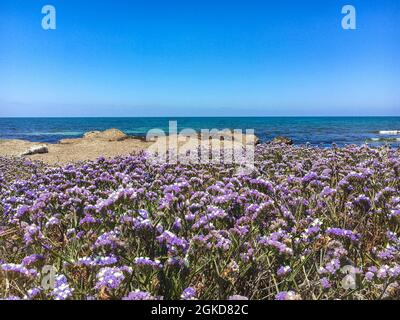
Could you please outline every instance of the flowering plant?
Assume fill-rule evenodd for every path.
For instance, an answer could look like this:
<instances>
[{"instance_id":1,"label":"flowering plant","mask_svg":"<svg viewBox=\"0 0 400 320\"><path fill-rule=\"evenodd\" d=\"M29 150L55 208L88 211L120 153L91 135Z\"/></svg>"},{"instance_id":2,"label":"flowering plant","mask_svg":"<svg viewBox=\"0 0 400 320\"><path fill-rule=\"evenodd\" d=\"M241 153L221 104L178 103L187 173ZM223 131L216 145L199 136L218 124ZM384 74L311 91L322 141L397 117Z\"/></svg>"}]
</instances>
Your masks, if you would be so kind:
<instances>
[{"instance_id":1,"label":"flowering plant","mask_svg":"<svg viewBox=\"0 0 400 320\"><path fill-rule=\"evenodd\" d=\"M102 158L77 164L47 167L39 163L6 158L0 158L0 298L7 299L225 299L235 297L251 299L373 299L398 297L400 268L400 154L398 148L358 146L322 148L262 144L256 147L255 171L244 175L235 175L235 164L155 164L143 153L111 159ZM42 268L45 264L55 267L55 280L51 288L42 287ZM351 265L354 284L349 290L342 282L347 275L342 268Z\"/></svg>"}]
</instances>

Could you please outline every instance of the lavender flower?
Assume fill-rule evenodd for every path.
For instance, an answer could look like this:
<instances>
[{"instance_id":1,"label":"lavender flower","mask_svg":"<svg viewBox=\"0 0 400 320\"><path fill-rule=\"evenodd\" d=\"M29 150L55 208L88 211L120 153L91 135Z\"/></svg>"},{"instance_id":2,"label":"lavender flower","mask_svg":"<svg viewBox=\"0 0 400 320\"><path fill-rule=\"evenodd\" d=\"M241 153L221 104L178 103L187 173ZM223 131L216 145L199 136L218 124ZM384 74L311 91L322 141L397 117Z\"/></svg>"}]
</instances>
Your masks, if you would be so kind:
<instances>
[{"instance_id":1,"label":"lavender flower","mask_svg":"<svg viewBox=\"0 0 400 320\"><path fill-rule=\"evenodd\" d=\"M106 267L105 267L101 269L100 270L96 276L97 279L96 288L99 289L104 287L110 289L117 289L121 284L124 281L125 277L124 272L132 273L132 270L128 268Z\"/></svg>"},{"instance_id":2,"label":"lavender flower","mask_svg":"<svg viewBox=\"0 0 400 320\"><path fill-rule=\"evenodd\" d=\"M52 292L52 296L53 296L55 300L66 300L72 297L72 295L74 291L74 289L69 286L67 278L63 275L60 275L56 277L53 291Z\"/></svg>"},{"instance_id":3,"label":"lavender flower","mask_svg":"<svg viewBox=\"0 0 400 320\"><path fill-rule=\"evenodd\" d=\"M122 300L155 300L155 299L150 293L142 291L136 290L138 291L130 292L128 295L128 296L122 298Z\"/></svg>"},{"instance_id":4,"label":"lavender flower","mask_svg":"<svg viewBox=\"0 0 400 320\"><path fill-rule=\"evenodd\" d=\"M324 289L328 289L331 288L331 284L329 280L327 280L329 279L325 277L320 280L321 285Z\"/></svg>"},{"instance_id":5,"label":"lavender flower","mask_svg":"<svg viewBox=\"0 0 400 320\"><path fill-rule=\"evenodd\" d=\"M33 264L37 262L37 261L44 260L45 257L43 255L39 254L31 254L33 255L26 256L22 261L22 265L24 266L28 266Z\"/></svg>"},{"instance_id":6,"label":"lavender flower","mask_svg":"<svg viewBox=\"0 0 400 320\"><path fill-rule=\"evenodd\" d=\"M26 299L33 299L39 295L42 291L42 289L40 288L35 288L37 287L30 289L27 291Z\"/></svg>"},{"instance_id":7,"label":"lavender flower","mask_svg":"<svg viewBox=\"0 0 400 320\"><path fill-rule=\"evenodd\" d=\"M221 292L214 287L223 280L230 292L244 293L253 299L273 299L274 295L258 288L275 283L281 291L276 299L311 299L315 297L341 299L365 299L379 299L387 286L384 298L396 298L400 273L400 239L397 231L400 220L400 197L398 193L398 178L400 171L400 154L398 148L359 146L351 146L326 148L269 144L261 144L256 147L253 173L235 175L237 165L216 162L212 165L181 163L171 164L154 162L146 152L65 165L45 165L31 161L0 157L0 207L1 211L0 240L5 243L0 253L0 277L8 280L8 286L0 281L0 290L5 298L32 299L46 298L57 299L160 299L153 293L162 291L165 299L175 299L182 294L182 299L219 299ZM64 274L58 276L54 290L45 290L38 286L41 279L37 275L40 267L47 264L62 268ZM357 292L342 290L338 284L345 275L341 268L355 263L359 266L353 272L364 273ZM301 270L288 282L292 270ZM290 290L288 286L301 289L301 294ZM143 291L126 292L130 288L139 288ZM181 292L188 280L192 286ZM308 282L302 271L306 267ZM231 299L246 298L235 295ZM253 286L242 286L251 282Z\"/></svg>"},{"instance_id":8,"label":"lavender flower","mask_svg":"<svg viewBox=\"0 0 400 320\"><path fill-rule=\"evenodd\" d=\"M118 242L119 238L118 239L119 234L120 233L116 230L108 232L107 232L98 237L94 245L95 248L103 247L107 247L107 246L113 249L117 248L119 246Z\"/></svg>"},{"instance_id":9,"label":"lavender flower","mask_svg":"<svg viewBox=\"0 0 400 320\"><path fill-rule=\"evenodd\" d=\"M161 269L162 267L162 265L160 261L158 260L154 260L154 261L149 258L141 257L137 257L139 258L135 258L134 263L139 266L145 266L156 269Z\"/></svg>"},{"instance_id":10,"label":"lavender flower","mask_svg":"<svg viewBox=\"0 0 400 320\"><path fill-rule=\"evenodd\" d=\"M182 294L181 297L183 300L194 300L196 297L196 291L193 287L189 287L185 289Z\"/></svg>"},{"instance_id":11,"label":"lavender flower","mask_svg":"<svg viewBox=\"0 0 400 320\"><path fill-rule=\"evenodd\" d=\"M26 277L36 277L38 274L36 270L34 269L29 269L25 267L25 266L21 264L6 263L1 265L0 264L0 269L4 271L20 275Z\"/></svg>"},{"instance_id":12,"label":"lavender flower","mask_svg":"<svg viewBox=\"0 0 400 320\"><path fill-rule=\"evenodd\" d=\"M289 266L282 266L278 269L277 274L279 276L284 276L291 272L291 267Z\"/></svg>"},{"instance_id":13,"label":"lavender flower","mask_svg":"<svg viewBox=\"0 0 400 320\"><path fill-rule=\"evenodd\" d=\"M339 236L340 237L344 237L349 239L353 241L358 241L359 237L359 235L355 234L353 231L349 230L342 229L338 228L329 228L326 230L326 234L331 235Z\"/></svg>"},{"instance_id":14,"label":"lavender flower","mask_svg":"<svg viewBox=\"0 0 400 320\"><path fill-rule=\"evenodd\" d=\"M293 291L284 291L279 293L275 296L275 300L301 300L301 297Z\"/></svg>"}]
</instances>

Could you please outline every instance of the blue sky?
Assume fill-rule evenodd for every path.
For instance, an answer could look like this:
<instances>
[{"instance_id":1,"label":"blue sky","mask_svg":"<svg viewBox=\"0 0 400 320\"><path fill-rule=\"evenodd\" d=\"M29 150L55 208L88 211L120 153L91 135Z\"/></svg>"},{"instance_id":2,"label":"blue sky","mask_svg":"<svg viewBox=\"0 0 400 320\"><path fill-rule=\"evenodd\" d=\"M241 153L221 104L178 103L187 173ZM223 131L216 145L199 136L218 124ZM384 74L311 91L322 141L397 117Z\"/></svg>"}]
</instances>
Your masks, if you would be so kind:
<instances>
[{"instance_id":1,"label":"blue sky","mask_svg":"<svg viewBox=\"0 0 400 320\"><path fill-rule=\"evenodd\" d=\"M250 0L202 0L78 1L0 0L0 116L232 116L319 115L400 115L400 1L396 0L313 0L254 1ZM57 10L57 30L44 31L41 27L41 7L47 4L53 4ZM357 11L357 30L342 30L341 25L341 7L347 4L353 4Z\"/></svg>"}]
</instances>

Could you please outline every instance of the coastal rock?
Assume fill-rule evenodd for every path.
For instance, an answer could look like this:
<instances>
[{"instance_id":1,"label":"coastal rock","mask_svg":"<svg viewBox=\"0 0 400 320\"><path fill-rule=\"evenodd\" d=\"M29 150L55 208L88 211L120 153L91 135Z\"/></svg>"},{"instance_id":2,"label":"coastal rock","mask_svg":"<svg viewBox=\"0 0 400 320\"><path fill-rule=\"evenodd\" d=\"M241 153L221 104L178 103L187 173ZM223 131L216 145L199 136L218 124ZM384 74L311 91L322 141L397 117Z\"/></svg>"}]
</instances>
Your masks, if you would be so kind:
<instances>
[{"instance_id":1,"label":"coastal rock","mask_svg":"<svg viewBox=\"0 0 400 320\"><path fill-rule=\"evenodd\" d=\"M293 145L293 140L287 137L281 136L279 136L275 138L270 142L273 144L280 144L289 145Z\"/></svg>"},{"instance_id":2,"label":"coastal rock","mask_svg":"<svg viewBox=\"0 0 400 320\"><path fill-rule=\"evenodd\" d=\"M79 143L79 144L87 142L94 142L99 141L104 142L108 142L123 141L130 138L130 137L121 131L117 129L107 129L109 130L101 131L91 131L84 134L82 138L77 138L61 139L58 143L58 144L65 145L70 145Z\"/></svg>"},{"instance_id":3,"label":"coastal rock","mask_svg":"<svg viewBox=\"0 0 400 320\"><path fill-rule=\"evenodd\" d=\"M121 131L117 129L107 129L109 130L101 131L93 131L85 133L83 137L84 139L97 140L107 141L111 142L116 141L121 141L126 139L129 138L126 134Z\"/></svg>"},{"instance_id":4,"label":"coastal rock","mask_svg":"<svg viewBox=\"0 0 400 320\"><path fill-rule=\"evenodd\" d=\"M252 134L247 134L245 133L241 134L237 134L233 133L233 139L241 141L245 144L247 138L247 141L249 141L253 140L255 145L259 144L260 142L260 140L256 135Z\"/></svg>"},{"instance_id":5,"label":"coastal rock","mask_svg":"<svg viewBox=\"0 0 400 320\"><path fill-rule=\"evenodd\" d=\"M221 131L212 132L208 133L204 136L203 134L199 133L195 133L187 135L182 135L178 134L179 138L180 139L182 138L191 139L190 141L194 144L193 147L197 146L200 140L209 138L210 143L212 139L220 139L222 144L223 141L233 141L238 142L244 145L248 143L254 142L254 145L261 143L260 139L256 135L243 133L242 134L233 132L229 130L225 131L221 130ZM148 141L156 142L168 143L170 136L166 136L156 137L149 137ZM184 145L188 146L187 142L190 140L180 140L177 145L186 144ZM140 139L137 136L136 139Z\"/></svg>"},{"instance_id":6,"label":"coastal rock","mask_svg":"<svg viewBox=\"0 0 400 320\"><path fill-rule=\"evenodd\" d=\"M230 131L226 131L220 130L222 131L217 132L215 137L219 138L222 140L230 137L231 138L236 141L241 143L246 144L246 141L254 141L255 146L256 145L262 142L260 140L256 135L252 134L246 134L245 132L241 133L235 133L234 131L228 130ZM198 134L198 139L202 138L201 134ZM210 138L214 137L211 133Z\"/></svg>"},{"instance_id":7,"label":"coastal rock","mask_svg":"<svg viewBox=\"0 0 400 320\"><path fill-rule=\"evenodd\" d=\"M38 154L44 154L49 152L48 149L49 148L45 145L37 145L33 146L28 149L20 154L20 156L24 156Z\"/></svg>"},{"instance_id":8,"label":"coastal rock","mask_svg":"<svg viewBox=\"0 0 400 320\"><path fill-rule=\"evenodd\" d=\"M98 137L101 133L101 131L88 131L90 132L86 132L83 136L84 139L93 139Z\"/></svg>"}]
</instances>

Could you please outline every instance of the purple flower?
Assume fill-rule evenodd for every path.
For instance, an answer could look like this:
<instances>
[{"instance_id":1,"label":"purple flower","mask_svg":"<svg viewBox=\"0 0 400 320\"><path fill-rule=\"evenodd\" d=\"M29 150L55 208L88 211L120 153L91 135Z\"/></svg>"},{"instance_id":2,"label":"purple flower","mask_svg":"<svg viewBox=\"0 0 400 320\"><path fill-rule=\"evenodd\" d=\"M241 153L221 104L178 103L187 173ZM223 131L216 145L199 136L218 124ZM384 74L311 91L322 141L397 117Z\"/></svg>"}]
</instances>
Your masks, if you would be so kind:
<instances>
[{"instance_id":1,"label":"purple flower","mask_svg":"<svg viewBox=\"0 0 400 320\"><path fill-rule=\"evenodd\" d=\"M135 258L134 263L135 265L140 266L145 266L156 269L161 269L162 267L162 265L160 261L158 260L154 260L154 261L149 258L143 257L137 257L139 258Z\"/></svg>"},{"instance_id":2,"label":"purple flower","mask_svg":"<svg viewBox=\"0 0 400 320\"><path fill-rule=\"evenodd\" d=\"M327 186L326 186L321 193L321 196L326 197L332 196L336 194L336 189L333 189Z\"/></svg>"},{"instance_id":3,"label":"purple flower","mask_svg":"<svg viewBox=\"0 0 400 320\"><path fill-rule=\"evenodd\" d=\"M176 218L172 227L174 229L179 231L180 229L181 231L182 226L182 222L181 218Z\"/></svg>"},{"instance_id":4,"label":"purple flower","mask_svg":"<svg viewBox=\"0 0 400 320\"><path fill-rule=\"evenodd\" d=\"M93 224L97 223L97 219L95 219L92 215L88 214L86 214L84 218L81 219L79 223L80 225L87 224Z\"/></svg>"},{"instance_id":5,"label":"purple flower","mask_svg":"<svg viewBox=\"0 0 400 320\"><path fill-rule=\"evenodd\" d=\"M262 237L259 241L259 243L265 245L273 247L277 249L280 254L291 255L293 255L293 250L290 248L285 244L280 241L276 240L276 239L280 237L275 237L275 235L272 235L268 237Z\"/></svg>"},{"instance_id":6,"label":"purple flower","mask_svg":"<svg viewBox=\"0 0 400 320\"><path fill-rule=\"evenodd\" d=\"M16 214L15 213L15 218L19 219L23 217L25 214L29 212L29 207L25 205L24 205L20 207L19 207Z\"/></svg>"},{"instance_id":7,"label":"purple flower","mask_svg":"<svg viewBox=\"0 0 400 320\"><path fill-rule=\"evenodd\" d=\"M400 215L400 209L396 209L398 210L391 210L391 212L389 216L390 218L395 217L399 217Z\"/></svg>"},{"instance_id":8,"label":"purple flower","mask_svg":"<svg viewBox=\"0 0 400 320\"><path fill-rule=\"evenodd\" d=\"M33 224L31 225L30 225L25 228L24 239L25 243L28 245L32 243L34 241L35 237L40 237L40 230L38 226L34 224Z\"/></svg>"},{"instance_id":9,"label":"purple flower","mask_svg":"<svg viewBox=\"0 0 400 320\"><path fill-rule=\"evenodd\" d=\"M319 271L319 273L324 274L328 273L331 274L335 274L340 268L340 263L339 259L333 259L326 263L325 267L321 267Z\"/></svg>"},{"instance_id":10,"label":"purple flower","mask_svg":"<svg viewBox=\"0 0 400 320\"><path fill-rule=\"evenodd\" d=\"M40 260L44 260L44 256L40 254L31 254L33 255L26 256L22 261L22 265L27 266L28 266L35 263Z\"/></svg>"},{"instance_id":11,"label":"purple flower","mask_svg":"<svg viewBox=\"0 0 400 320\"><path fill-rule=\"evenodd\" d=\"M4 299L5 300L13 301L13 300L17 301L18 300L23 300L21 298L17 296L12 295Z\"/></svg>"},{"instance_id":12,"label":"purple flower","mask_svg":"<svg viewBox=\"0 0 400 320\"><path fill-rule=\"evenodd\" d=\"M184 239L178 237L173 233L169 231L164 231L161 235L156 238L158 242L166 244L168 250L172 253L176 253L180 251L184 252L185 254L187 250L189 245L187 241Z\"/></svg>"},{"instance_id":13,"label":"purple flower","mask_svg":"<svg viewBox=\"0 0 400 320\"><path fill-rule=\"evenodd\" d=\"M74 289L69 286L67 279L64 275L58 275L55 280L54 288L52 292L52 296L53 296L55 300L66 300L72 297L72 295L74 291Z\"/></svg>"},{"instance_id":14,"label":"purple flower","mask_svg":"<svg viewBox=\"0 0 400 320\"><path fill-rule=\"evenodd\" d=\"M166 263L167 265L177 267L181 267L185 266L186 263L185 260L179 257L169 257Z\"/></svg>"},{"instance_id":15,"label":"purple flower","mask_svg":"<svg viewBox=\"0 0 400 320\"><path fill-rule=\"evenodd\" d=\"M163 163L155 162L145 153L88 161L61 166L0 157L0 204L1 214L0 237L4 244L0 259L0 277L9 279L10 291L0 283L0 290L4 297L28 299L50 298L57 299L86 299L103 298L103 293L113 299L162 299L152 294L161 291L167 300L182 295L182 299L219 299L221 294L212 288L221 276L236 288L251 278L265 277L265 283L275 283L282 291L275 298L287 300L302 299L299 293L289 290L297 288L308 297L317 296L341 299L348 297L349 292L334 288L345 276L342 266L357 263L364 274L359 289L365 299L377 299L388 283L386 296L395 297L394 285L400 278L400 240L397 228L400 216L400 197L398 193L398 177L400 170L400 156L398 148L357 146L322 148L309 145L295 146L260 144L255 148L253 173L236 175L238 165L216 162L212 164ZM61 267L64 275L58 275L54 288L49 290L39 287L38 268L45 264ZM307 282L298 276L286 280L303 262L307 268ZM259 299L266 296L251 286L243 289L248 297ZM264 273L266 266L276 274ZM247 298L235 295L229 299ZM132 287L140 289L128 294ZM362 273L354 268L354 273Z\"/></svg>"},{"instance_id":16,"label":"purple flower","mask_svg":"<svg viewBox=\"0 0 400 320\"><path fill-rule=\"evenodd\" d=\"M122 300L155 300L155 299L150 293L142 291L136 290L138 291L130 292L128 295L128 296L122 298Z\"/></svg>"},{"instance_id":17,"label":"purple flower","mask_svg":"<svg viewBox=\"0 0 400 320\"><path fill-rule=\"evenodd\" d=\"M301 297L293 291L284 291L279 293L275 296L275 300L301 300Z\"/></svg>"},{"instance_id":18,"label":"purple flower","mask_svg":"<svg viewBox=\"0 0 400 320\"><path fill-rule=\"evenodd\" d=\"M365 273L365 277L368 281L372 281L375 275L373 272L368 271L368 272Z\"/></svg>"},{"instance_id":19,"label":"purple flower","mask_svg":"<svg viewBox=\"0 0 400 320\"><path fill-rule=\"evenodd\" d=\"M27 291L27 296L26 294L27 299L32 299L39 295L42 291L42 289L40 288L32 288Z\"/></svg>"},{"instance_id":20,"label":"purple flower","mask_svg":"<svg viewBox=\"0 0 400 320\"><path fill-rule=\"evenodd\" d=\"M38 274L36 270L34 269L27 269L24 265L20 264L7 263L0 265L0 269L4 271L13 273L26 277L33 278L37 276Z\"/></svg>"},{"instance_id":21,"label":"purple flower","mask_svg":"<svg viewBox=\"0 0 400 320\"><path fill-rule=\"evenodd\" d=\"M355 204L364 210L367 211L371 208L371 201L367 196L363 195L359 195L354 201Z\"/></svg>"},{"instance_id":22,"label":"purple flower","mask_svg":"<svg viewBox=\"0 0 400 320\"><path fill-rule=\"evenodd\" d=\"M359 235L354 233L353 231L349 230L342 229L338 228L329 228L326 230L326 234L330 235L334 235L340 237L344 237L349 239L353 241L358 241L359 239Z\"/></svg>"},{"instance_id":23,"label":"purple flower","mask_svg":"<svg viewBox=\"0 0 400 320\"><path fill-rule=\"evenodd\" d=\"M105 267L101 269L100 270L96 276L97 279L96 288L99 289L104 287L110 289L117 289L121 284L124 281L125 277L124 272L132 273L132 269L128 268L106 267Z\"/></svg>"},{"instance_id":24,"label":"purple flower","mask_svg":"<svg viewBox=\"0 0 400 320\"><path fill-rule=\"evenodd\" d=\"M310 172L306 174L302 179L302 183L308 183L314 180L318 179L318 174L314 172Z\"/></svg>"},{"instance_id":25,"label":"purple flower","mask_svg":"<svg viewBox=\"0 0 400 320\"><path fill-rule=\"evenodd\" d=\"M59 219L55 217L51 217L45 225L46 227L47 228L54 225L58 225L60 224L60 220Z\"/></svg>"},{"instance_id":26,"label":"purple flower","mask_svg":"<svg viewBox=\"0 0 400 320\"><path fill-rule=\"evenodd\" d=\"M320 280L321 285L324 289L328 289L331 288L331 284L329 280L327 280L329 279L325 277Z\"/></svg>"},{"instance_id":27,"label":"purple flower","mask_svg":"<svg viewBox=\"0 0 400 320\"><path fill-rule=\"evenodd\" d=\"M109 266L117 263L118 262L118 258L114 255L109 255L111 256L103 256L89 257L85 257L79 258L77 262L76 263L77 265L92 266Z\"/></svg>"},{"instance_id":28,"label":"purple flower","mask_svg":"<svg viewBox=\"0 0 400 320\"><path fill-rule=\"evenodd\" d=\"M282 266L278 269L277 274L279 276L284 276L291 272L291 267L289 266Z\"/></svg>"},{"instance_id":29,"label":"purple flower","mask_svg":"<svg viewBox=\"0 0 400 320\"><path fill-rule=\"evenodd\" d=\"M388 277L389 275L390 266L386 265L381 266L378 270L377 269L376 275L378 279L384 279Z\"/></svg>"},{"instance_id":30,"label":"purple flower","mask_svg":"<svg viewBox=\"0 0 400 320\"><path fill-rule=\"evenodd\" d=\"M115 230L113 231L107 232L98 237L94 245L95 248L104 247L109 247L112 249L114 249L118 247L119 245L119 231Z\"/></svg>"},{"instance_id":31,"label":"purple flower","mask_svg":"<svg viewBox=\"0 0 400 320\"><path fill-rule=\"evenodd\" d=\"M195 299L197 294L196 291L193 287L189 287L185 289L182 294L181 297L183 300L193 300Z\"/></svg>"}]
</instances>

